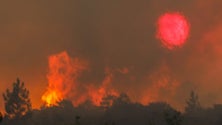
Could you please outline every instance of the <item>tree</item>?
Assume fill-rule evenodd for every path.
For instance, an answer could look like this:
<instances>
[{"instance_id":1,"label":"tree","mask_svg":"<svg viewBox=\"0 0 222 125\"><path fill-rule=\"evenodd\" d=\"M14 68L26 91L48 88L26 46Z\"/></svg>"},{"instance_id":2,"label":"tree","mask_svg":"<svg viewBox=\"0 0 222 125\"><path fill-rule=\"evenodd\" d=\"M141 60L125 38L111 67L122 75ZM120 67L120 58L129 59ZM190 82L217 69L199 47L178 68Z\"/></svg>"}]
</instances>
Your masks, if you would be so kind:
<instances>
[{"instance_id":1,"label":"tree","mask_svg":"<svg viewBox=\"0 0 222 125\"><path fill-rule=\"evenodd\" d=\"M131 102L131 101L128 95L124 93L122 93L118 96L120 97L118 97L114 100L113 105L117 106L122 105L130 104Z\"/></svg>"},{"instance_id":2,"label":"tree","mask_svg":"<svg viewBox=\"0 0 222 125\"><path fill-rule=\"evenodd\" d=\"M14 84L13 82L13 88L11 92L8 88L4 94L3 92L3 97L5 105L6 117L8 117L10 119L19 118L31 111L31 103L29 97L29 91L25 88L24 83L23 81L22 84L18 78Z\"/></svg>"},{"instance_id":3,"label":"tree","mask_svg":"<svg viewBox=\"0 0 222 125\"><path fill-rule=\"evenodd\" d=\"M74 108L72 102L68 100L63 99L62 101L58 102L58 106L63 108L66 109L72 110Z\"/></svg>"},{"instance_id":4,"label":"tree","mask_svg":"<svg viewBox=\"0 0 222 125\"><path fill-rule=\"evenodd\" d=\"M76 121L76 125L80 125L80 121L78 120L80 120L80 116L77 116L75 117Z\"/></svg>"},{"instance_id":5,"label":"tree","mask_svg":"<svg viewBox=\"0 0 222 125\"><path fill-rule=\"evenodd\" d=\"M182 120L181 113L173 109L171 109L166 111L165 112L165 119L167 123L167 125L180 125Z\"/></svg>"},{"instance_id":6,"label":"tree","mask_svg":"<svg viewBox=\"0 0 222 125\"><path fill-rule=\"evenodd\" d=\"M0 124L2 122L3 118L1 111L0 114Z\"/></svg>"},{"instance_id":7,"label":"tree","mask_svg":"<svg viewBox=\"0 0 222 125\"><path fill-rule=\"evenodd\" d=\"M102 108L107 109L112 106L113 102L116 98L117 97L112 95L108 95L104 97L103 97L101 102L100 103Z\"/></svg>"},{"instance_id":8,"label":"tree","mask_svg":"<svg viewBox=\"0 0 222 125\"><path fill-rule=\"evenodd\" d=\"M186 113L195 112L201 109L201 104L200 106L198 95L193 91L191 91L190 96L186 103L187 103L187 107L186 105L185 110Z\"/></svg>"},{"instance_id":9,"label":"tree","mask_svg":"<svg viewBox=\"0 0 222 125\"><path fill-rule=\"evenodd\" d=\"M112 106L122 106L128 104L130 104L131 100L130 102L130 99L127 94L123 93L122 92L119 96L109 95L106 96L102 98L102 100L100 104L101 104L101 108L102 107L105 109L107 109Z\"/></svg>"}]
</instances>

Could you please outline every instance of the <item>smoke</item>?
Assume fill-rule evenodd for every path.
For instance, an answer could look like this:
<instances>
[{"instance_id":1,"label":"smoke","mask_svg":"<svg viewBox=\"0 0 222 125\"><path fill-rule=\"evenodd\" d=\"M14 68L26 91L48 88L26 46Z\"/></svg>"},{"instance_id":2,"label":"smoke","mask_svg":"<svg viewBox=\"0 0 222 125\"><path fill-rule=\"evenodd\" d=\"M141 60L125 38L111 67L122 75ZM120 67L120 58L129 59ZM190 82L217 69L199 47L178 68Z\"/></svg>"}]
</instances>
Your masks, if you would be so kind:
<instances>
[{"instance_id":1,"label":"smoke","mask_svg":"<svg viewBox=\"0 0 222 125\"><path fill-rule=\"evenodd\" d=\"M103 98L109 95L115 96L119 96L119 93L122 92L132 96L132 94L136 90L127 91L121 90L121 88L113 86L113 83L115 83L114 79L122 79L117 77L119 75L125 76L129 74L129 69L125 67L121 69L113 69L107 66L104 70L104 77L101 83L91 83L91 81L87 81L87 83L81 82L80 78L83 77L83 72L88 72L90 68L90 62L84 60L77 57L73 58L68 55L64 50L63 52L49 56L48 62L49 64L49 69L47 77L48 81L48 86L47 91L43 94L42 99L46 104L47 106L56 105L60 101L64 99L71 100L75 106L82 104L89 100L96 106L100 106ZM141 98L136 98L132 101L146 105L152 102L160 100L167 102L171 100L169 97L173 98L176 94L176 90L180 84L173 76L173 74L169 68L166 64L162 64L158 69L154 69L154 73L153 71L152 74L148 74L144 79L145 83L143 88L139 94Z\"/></svg>"},{"instance_id":2,"label":"smoke","mask_svg":"<svg viewBox=\"0 0 222 125\"><path fill-rule=\"evenodd\" d=\"M109 93L126 92L134 102L135 100L144 104L157 100L166 100L171 104L178 107L182 107L191 89L195 89L200 97L200 101L207 105L221 102L221 84L220 76L221 72L220 68L221 62L221 36L220 38L222 14L221 8L222 2L219 0L188 0L184 1L172 0L140 0L136 1L130 0L107 1L99 0L85 1L87 0L75 1L66 0L62 1L56 0L52 3L47 0L37 2L24 0L24 2L17 2L13 5L7 1L2 2L0 9L2 13L0 35L1 46L0 47L2 60L0 67L2 71L0 74L2 83L5 88L1 88L3 92L13 78L22 76L31 92L32 100L36 99L35 103L41 102L40 100L45 83L48 81L48 91L65 91L57 98L68 98L71 100L75 100L74 104L77 105L87 99L98 98L88 93L104 93L102 87ZM155 38L156 30L155 24L159 16L166 12L174 12L174 11L182 13L190 23L190 35L185 45L181 48L170 52L161 46L161 42ZM58 73L53 74L51 70L59 70L55 67L51 69L48 66L46 57L60 55L62 50L66 50L69 55L63 54L63 63L58 59L59 66L62 67L64 74ZM59 81L58 87L54 85L54 81L49 80L49 77L55 77L56 82ZM47 81L44 81L44 75L47 68L48 70ZM68 82L72 83L70 88L66 87ZM56 94L52 94L52 99ZM107 81L106 85L103 81Z\"/></svg>"},{"instance_id":3,"label":"smoke","mask_svg":"<svg viewBox=\"0 0 222 125\"><path fill-rule=\"evenodd\" d=\"M42 100L44 100L48 106L55 104L65 98L67 98L69 97L71 92L73 93L71 94L75 96L78 94L75 94L78 87L79 86L76 80L78 78L82 71L86 69L86 64L84 61L80 60L77 58L71 59L66 52L61 52L61 53L49 56L49 72L47 76L48 82L48 88L47 90L42 97ZM76 99L75 103L79 103L79 98L76 98Z\"/></svg>"},{"instance_id":4,"label":"smoke","mask_svg":"<svg viewBox=\"0 0 222 125\"><path fill-rule=\"evenodd\" d=\"M145 93L143 91L141 100L139 100L141 103L146 105L150 103L151 102L155 102L160 100L168 102L170 101L172 104L172 98L177 94L177 90L180 85L180 84L175 78L169 68L166 64L163 64L151 74L147 76L146 83L144 84L147 84L144 89L146 90Z\"/></svg>"},{"instance_id":5,"label":"smoke","mask_svg":"<svg viewBox=\"0 0 222 125\"><path fill-rule=\"evenodd\" d=\"M109 95L115 96L119 96L119 92L117 92L115 88L112 87L112 83L113 75L109 68L106 68L105 71L106 76L105 77L102 83L101 82L101 86L98 86L100 87L96 89L92 86L91 86L87 89L89 89L89 95L91 99L88 100L91 100L94 105L99 106L100 106L101 103L103 98Z\"/></svg>"},{"instance_id":6,"label":"smoke","mask_svg":"<svg viewBox=\"0 0 222 125\"><path fill-rule=\"evenodd\" d=\"M81 59L77 58L71 58L65 51L60 53L56 54L50 56L48 60L49 62L49 71L47 76L48 82L48 86L47 91L43 94L42 99L46 104L46 106L56 105L58 102L64 99L68 99L72 101L75 106L77 106L89 100L90 100L94 105L99 106L102 101L102 97L103 98L108 95L118 96L119 95L117 91L116 90L112 88L111 84L112 80L112 72L107 67L105 70L105 75L106 75L103 81L100 85L99 87L94 86L94 84L83 84L78 81L78 79L81 75L82 72L87 70L88 69L87 62ZM127 71L121 71L125 73Z\"/></svg>"},{"instance_id":7,"label":"smoke","mask_svg":"<svg viewBox=\"0 0 222 125\"><path fill-rule=\"evenodd\" d=\"M93 100L94 104L98 106L104 93L116 93L123 92L127 93L134 102L138 102L145 104L154 101L166 101L176 107L182 109L189 92L194 89L200 96L201 101L205 106L219 101L221 97L215 95L219 95L220 81L220 45L219 40L221 13L217 10L222 3L217 0L213 1L207 1L203 2L198 0L182 2L176 1L164 1L164 4L158 4L163 2L162 0L156 1L145 1L141 0L137 2L127 1L118 1L102 2L98 0L91 3L85 2L77 2L76 5L82 5L76 8L81 12L79 18L75 18L75 20L72 24L73 28L71 40L66 41L66 46L62 48L66 50L74 57L87 59L89 65L81 74L78 78L78 90L73 91L73 95L68 97L73 100L80 99L79 103L83 102L87 99ZM190 23L190 35L186 43L183 47L170 52L161 47L160 41L155 38L156 29L155 24L159 16L166 12L174 12L174 11L182 13ZM210 83L214 83L214 86L209 86ZM85 12L90 9L89 13ZM106 69L110 69L108 73Z\"/></svg>"}]
</instances>

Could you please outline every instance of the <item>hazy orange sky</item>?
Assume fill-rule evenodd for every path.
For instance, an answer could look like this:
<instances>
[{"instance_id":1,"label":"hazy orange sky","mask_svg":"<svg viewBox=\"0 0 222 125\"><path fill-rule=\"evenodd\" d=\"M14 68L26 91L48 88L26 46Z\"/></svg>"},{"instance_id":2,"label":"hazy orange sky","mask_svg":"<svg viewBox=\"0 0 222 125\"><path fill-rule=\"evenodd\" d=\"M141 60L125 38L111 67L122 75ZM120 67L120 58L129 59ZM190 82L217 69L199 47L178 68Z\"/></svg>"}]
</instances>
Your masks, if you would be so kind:
<instances>
[{"instance_id":1,"label":"hazy orange sky","mask_svg":"<svg viewBox=\"0 0 222 125\"><path fill-rule=\"evenodd\" d=\"M77 57L88 61L90 65L88 71L83 74L79 80L82 84L86 84L91 83L100 84L105 76L104 68L108 67L115 71L112 83L117 90L128 93L134 101L144 100L145 103L149 100L164 100L179 108L183 107L190 91L193 89L199 93L202 105L207 105L215 103L222 103L222 81L221 77L222 71L222 35L222 10L221 12L222 1L218 0L188 0L184 1L174 0L113 0L109 1L99 0L56 0L52 1L48 0L36 0L31 1L27 0L17 1L8 0L0 2L0 86L0 93L2 93L19 77L25 84L30 91L31 100L34 108L38 107L42 104L41 97L47 88L48 57L53 54L66 50L71 57ZM189 21L191 26L191 30L189 38L187 42L182 48L170 51L162 47L160 42L155 36L156 32L155 25L156 21L160 15L168 11L170 12L175 11L183 13ZM4 104L1 96L0 101L0 109L3 109ZM119 73L123 69L127 69L129 73Z\"/></svg>"}]
</instances>

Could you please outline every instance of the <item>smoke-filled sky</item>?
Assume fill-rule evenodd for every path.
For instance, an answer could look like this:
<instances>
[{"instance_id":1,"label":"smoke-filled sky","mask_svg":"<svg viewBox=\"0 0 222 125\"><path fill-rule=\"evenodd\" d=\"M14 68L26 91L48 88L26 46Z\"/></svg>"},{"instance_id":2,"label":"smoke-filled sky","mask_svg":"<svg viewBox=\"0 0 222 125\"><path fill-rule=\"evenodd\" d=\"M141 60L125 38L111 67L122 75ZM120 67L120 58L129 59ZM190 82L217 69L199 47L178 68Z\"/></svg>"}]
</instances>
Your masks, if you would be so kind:
<instances>
[{"instance_id":1,"label":"smoke-filled sky","mask_svg":"<svg viewBox=\"0 0 222 125\"><path fill-rule=\"evenodd\" d=\"M188 97L191 90L197 91L200 97L200 102L206 106L215 103L222 103L222 81L221 77L222 71L222 34L222 13L221 8L222 4L222 0L186 0L182 1L176 0L114 0L107 1L101 0L40 0L32 1L28 0L16 1L8 0L0 2L0 71L0 93L4 92L18 77L25 83L30 92L33 106L37 108L42 104L41 97L47 89L48 58L51 55L66 51L73 58L79 58L88 62L88 69L84 71L78 79L79 84L87 84L92 83L98 86L102 83L107 76L107 67L112 74L112 78L111 83L113 88L118 91L127 93L133 101L137 101L146 104L152 101L164 100L168 102L177 108L183 108L185 101ZM190 24L190 32L189 37L183 47L172 50L165 49L156 37L156 24L158 17L166 12L180 12L186 17ZM1 110L4 104L1 97L0 101Z\"/></svg>"}]
</instances>

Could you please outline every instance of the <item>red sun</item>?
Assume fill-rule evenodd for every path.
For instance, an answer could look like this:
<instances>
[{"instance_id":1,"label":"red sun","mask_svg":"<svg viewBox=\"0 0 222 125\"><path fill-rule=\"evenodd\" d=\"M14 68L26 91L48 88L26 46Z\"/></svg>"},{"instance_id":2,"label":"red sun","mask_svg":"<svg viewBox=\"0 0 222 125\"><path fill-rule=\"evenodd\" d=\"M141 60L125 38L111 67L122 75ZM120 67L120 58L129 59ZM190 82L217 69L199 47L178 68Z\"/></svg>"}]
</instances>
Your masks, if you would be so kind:
<instances>
[{"instance_id":1,"label":"red sun","mask_svg":"<svg viewBox=\"0 0 222 125\"><path fill-rule=\"evenodd\" d=\"M189 24L185 17L181 14L177 12L173 12L175 13L166 13L160 16L157 22L157 38L160 39L164 47L168 48L169 49L173 49L177 47L182 47L186 41L188 37L190 28L189 25Z\"/></svg>"}]
</instances>

